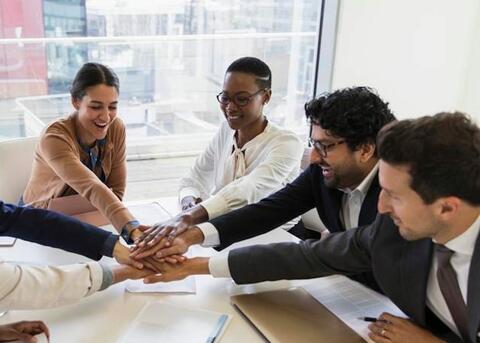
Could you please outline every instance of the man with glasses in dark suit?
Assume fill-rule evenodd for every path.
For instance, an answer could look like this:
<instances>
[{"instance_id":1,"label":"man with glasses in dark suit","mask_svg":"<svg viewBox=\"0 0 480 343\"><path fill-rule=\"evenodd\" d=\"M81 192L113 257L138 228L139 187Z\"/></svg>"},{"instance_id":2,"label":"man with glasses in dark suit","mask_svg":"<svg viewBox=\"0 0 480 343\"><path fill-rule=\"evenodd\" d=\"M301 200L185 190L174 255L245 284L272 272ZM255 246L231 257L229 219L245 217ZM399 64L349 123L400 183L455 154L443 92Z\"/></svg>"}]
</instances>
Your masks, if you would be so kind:
<instances>
[{"instance_id":1,"label":"man with glasses in dark suit","mask_svg":"<svg viewBox=\"0 0 480 343\"><path fill-rule=\"evenodd\" d=\"M323 223L330 232L340 232L372 223L377 214L377 202L380 191L378 180L378 160L376 148L376 136L383 126L395 119L388 106L372 89L365 87L356 87L338 90L332 93L323 94L305 105L306 116L311 125L311 134L310 141L313 148L311 153L310 166L295 180L282 189L257 203L246 206L240 209L195 226L184 232L189 221L188 213L175 222L149 230L133 255L139 258L155 253L158 257L167 256L173 253L183 253L189 245L201 243L205 246L214 246L222 249L235 242L265 233L315 207ZM355 279L375 289L379 290L371 274L355 275ZM164 244L160 242L165 235L178 236L175 244L165 249ZM308 238L317 238L310 234Z\"/></svg>"}]
</instances>

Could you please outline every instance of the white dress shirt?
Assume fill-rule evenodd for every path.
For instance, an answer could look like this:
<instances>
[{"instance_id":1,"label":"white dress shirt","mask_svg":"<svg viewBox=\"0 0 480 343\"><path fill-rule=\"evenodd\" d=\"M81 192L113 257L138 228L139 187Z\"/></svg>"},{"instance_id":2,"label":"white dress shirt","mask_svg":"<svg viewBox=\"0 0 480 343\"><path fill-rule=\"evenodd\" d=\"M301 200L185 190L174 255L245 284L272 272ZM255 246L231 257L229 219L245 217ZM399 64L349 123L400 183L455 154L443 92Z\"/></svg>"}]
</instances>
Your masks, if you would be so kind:
<instances>
[{"instance_id":1,"label":"white dress shirt","mask_svg":"<svg viewBox=\"0 0 480 343\"><path fill-rule=\"evenodd\" d=\"M345 194L342 200L342 207L339 215L346 229L354 228L358 226L359 216L362 204L373 180L378 171L379 166L378 162L370 172L355 189L351 191L347 190L343 190ZM228 254L216 254L209 259L209 269L212 276L217 277L229 277L231 276L228 264ZM218 246L220 243L218 232L214 225L208 222L197 225L205 236L202 245L207 247Z\"/></svg>"},{"instance_id":2,"label":"white dress shirt","mask_svg":"<svg viewBox=\"0 0 480 343\"><path fill-rule=\"evenodd\" d=\"M348 189L340 189L345 193L343 197L342 202L341 214L340 218L345 229L349 229L358 227L359 221L359 217L361 209L362 204L373 180L377 173L379 168L379 163L377 163L367 176L363 180L356 188L352 190Z\"/></svg>"},{"instance_id":3,"label":"white dress shirt","mask_svg":"<svg viewBox=\"0 0 480 343\"><path fill-rule=\"evenodd\" d=\"M480 230L480 215L475 222L462 234L446 243L445 246L454 252L451 258L450 262L457 275L458 284L465 303L467 303L468 277L471 261L475 246ZM452 317L440 289L436 275L438 267L436 252L434 252L427 287L427 305L438 318L448 326L451 330L455 332L460 336L460 334Z\"/></svg>"},{"instance_id":4,"label":"white dress shirt","mask_svg":"<svg viewBox=\"0 0 480 343\"><path fill-rule=\"evenodd\" d=\"M187 176L180 180L179 201L188 195L203 199L201 204L207 212L210 219L258 201L283 187L287 183L292 181L298 176L300 164L303 152L303 144L296 134L288 130L281 129L269 121L264 131L245 144L242 148L238 148L234 137L235 131L231 129L225 120L220 127L218 131L206 149L197 159Z\"/></svg>"},{"instance_id":5,"label":"white dress shirt","mask_svg":"<svg viewBox=\"0 0 480 343\"><path fill-rule=\"evenodd\" d=\"M0 311L15 309L36 309L53 307L68 304L79 300L101 289L104 277L103 271L105 267L96 262L85 263L62 266L42 266L20 265L0 261Z\"/></svg>"}]
</instances>

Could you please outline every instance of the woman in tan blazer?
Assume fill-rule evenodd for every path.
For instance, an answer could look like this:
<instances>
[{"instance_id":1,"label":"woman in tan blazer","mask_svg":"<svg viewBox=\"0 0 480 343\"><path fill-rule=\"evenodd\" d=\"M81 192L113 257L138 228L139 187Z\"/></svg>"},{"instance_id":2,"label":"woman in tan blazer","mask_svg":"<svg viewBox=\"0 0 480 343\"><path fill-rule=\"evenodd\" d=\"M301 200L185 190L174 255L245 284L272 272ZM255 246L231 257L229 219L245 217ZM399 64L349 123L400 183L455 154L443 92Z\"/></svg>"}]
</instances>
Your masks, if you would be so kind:
<instances>
[{"instance_id":1,"label":"woman in tan blazer","mask_svg":"<svg viewBox=\"0 0 480 343\"><path fill-rule=\"evenodd\" d=\"M24 204L39 208L47 208L50 201L55 198L78 194L85 198L104 215L105 215L119 232L123 230L123 237L129 238L131 232L140 225L122 202L126 184L126 166L125 125L117 115L117 108L119 92L119 81L117 76L109 67L96 63L85 63L77 73L70 89L73 113L50 124L42 135L36 150L31 177L22 198Z\"/></svg>"}]
</instances>

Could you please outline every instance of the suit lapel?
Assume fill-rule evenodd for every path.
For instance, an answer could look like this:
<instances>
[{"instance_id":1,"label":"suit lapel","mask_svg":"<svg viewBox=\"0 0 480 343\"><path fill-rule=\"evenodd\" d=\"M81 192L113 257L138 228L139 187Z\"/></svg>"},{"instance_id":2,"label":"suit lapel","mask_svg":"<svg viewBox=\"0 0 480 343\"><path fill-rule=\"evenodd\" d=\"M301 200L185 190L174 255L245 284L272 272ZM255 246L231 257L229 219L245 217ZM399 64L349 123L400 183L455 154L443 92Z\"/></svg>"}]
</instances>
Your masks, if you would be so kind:
<instances>
[{"instance_id":1,"label":"suit lapel","mask_svg":"<svg viewBox=\"0 0 480 343\"><path fill-rule=\"evenodd\" d=\"M378 177L378 171L371 183L368 191L362 204L361 209L359 216L359 226L363 226L371 224L375 219L377 215L377 206L379 195L381 190Z\"/></svg>"},{"instance_id":2,"label":"suit lapel","mask_svg":"<svg viewBox=\"0 0 480 343\"><path fill-rule=\"evenodd\" d=\"M421 239L423 240L405 242L405 247L402 258L403 260L401 272L401 283L403 291L403 298L408 305L407 307L410 311L409 315L421 325L426 325L426 294L428 278L431 265L432 247L432 243L430 239Z\"/></svg>"},{"instance_id":3,"label":"suit lapel","mask_svg":"<svg viewBox=\"0 0 480 343\"><path fill-rule=\"evenodd\" d=\"M336 189L325 187L325 191L327 192L327 197L324 197L327 201L322 205L326 207L326 215L328 219L329 225L326 226L331 232L335 232L346 231L342 224L340 219L343 194L344 193Z\"/></svg>"},{"instance_id":4,"label":"suit lapel","mask_svg":"<svg viewBox=\"0 0 480 343\"><path fill-rule=\"evenodd\" d=\"M478 235L475 247L470 266L468 282L467 301L469 324L469 331L471 339L475 342L477 338L477 334L479 330L480 326L480 292L477 291L480 289L480 272L479 274L480 266L480 235Z\"/></svg>"}]
</instances>

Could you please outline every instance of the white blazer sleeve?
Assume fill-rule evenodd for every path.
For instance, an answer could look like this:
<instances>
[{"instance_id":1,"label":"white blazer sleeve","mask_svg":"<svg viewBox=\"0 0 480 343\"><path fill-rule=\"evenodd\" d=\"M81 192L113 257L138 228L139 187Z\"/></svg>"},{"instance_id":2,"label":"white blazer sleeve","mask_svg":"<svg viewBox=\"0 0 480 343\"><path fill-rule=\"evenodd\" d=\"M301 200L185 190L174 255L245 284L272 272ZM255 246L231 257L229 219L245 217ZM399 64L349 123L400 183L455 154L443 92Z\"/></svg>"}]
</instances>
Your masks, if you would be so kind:
<instances>
[{"instance_id":1,"label":"white blazer sleeve","mask_svg":"<svg viewBox=\"0 0 480 343\"><path fill-rule=\"evenodd\" d=\"M221 145L222 133L220 129L213 138L205 150L197 158L194 165L186 176L180 180L179 193L179 201L188 196L205 199L209 197L211 192L214 187L215 178L214 173L214 168L218 155L218 147Z\"/></svg>"},{"instance_id":2,"label":"white blazer sleeve","mask_svg":"<svg viewBox=\"0 0 480 343\"><path fill-rule=\"evenodd\" d=\"M259 163L251 172L244 176L233 181L221 189L218 193L202 202L201 204L207 211L210 219L252 203L256 202L276 191L284 186L287 182L291 181L298 175L301 159L303 152L303 145L299 138L293 133L286 133L284 132L276 137L273 144L268 144L268 151L264 160Z\"/></svg>"},{"instance_id":3,"label":"white blazer sleeve","mask_svg":"<svg viewBox=\"0 0 480 343\"><path fill-rule=\"evenodd\" d=\"M103 276L101 265L95 262L61 266L56 267L52 266L41 267L26 265L18 265L0 261L0 310L21 309L36 309L53 307L68 304L79 300L95 292L100 289Z\"/></svg>"}]
</instances>

